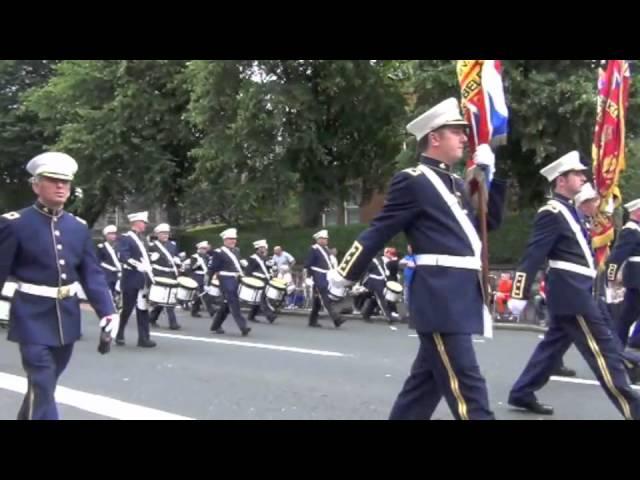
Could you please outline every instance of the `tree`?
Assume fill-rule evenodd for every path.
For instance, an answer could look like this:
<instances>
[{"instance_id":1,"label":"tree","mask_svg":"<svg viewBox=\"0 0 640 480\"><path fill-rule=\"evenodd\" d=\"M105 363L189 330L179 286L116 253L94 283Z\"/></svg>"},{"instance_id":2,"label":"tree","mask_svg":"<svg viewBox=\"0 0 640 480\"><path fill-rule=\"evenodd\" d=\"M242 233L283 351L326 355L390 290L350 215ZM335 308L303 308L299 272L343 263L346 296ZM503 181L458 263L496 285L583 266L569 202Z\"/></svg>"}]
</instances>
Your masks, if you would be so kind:
<instances>
[{"instance_id":1,"label":"tree","mask_svg":"<svg viewBox=\"0 0 640 480\"><path fill-rule=\"evenodd\" d=\"M129 196L134 195L162 205L167 209L170 222L175 225L180 223L180 203L184 190L184 180L193 172L193 163L188 155L197 143L197 134L184 118L190 97L184 86L183 75L187 62L172 60L122 60L64 61L57 66L55 76L45 85L30 92L26 98L27 107L37 114L50 133L58 135L56 147L74 156L81 165L77 179L85 194L78 213L91 224L103 213L106 207L119 205Z\"/></svg>"},{"instance_id":2,"label":"tree","mask_svg":"<svg viewBox=\"0 0 640 480\"><path fill-rule=\"evenodd\" d=\"M27 183L29 176L24 167L29 159L43 152L47 147L55 142L55 136L47 134L38 122L37 116L24 108L21 97L28 90L46 83L53 73L56 61L42 60L1 60L0 65L0 184L0 207L4 210L15 210L21 208L33 199L33 194Z\"/></svg>"}]
</instances>

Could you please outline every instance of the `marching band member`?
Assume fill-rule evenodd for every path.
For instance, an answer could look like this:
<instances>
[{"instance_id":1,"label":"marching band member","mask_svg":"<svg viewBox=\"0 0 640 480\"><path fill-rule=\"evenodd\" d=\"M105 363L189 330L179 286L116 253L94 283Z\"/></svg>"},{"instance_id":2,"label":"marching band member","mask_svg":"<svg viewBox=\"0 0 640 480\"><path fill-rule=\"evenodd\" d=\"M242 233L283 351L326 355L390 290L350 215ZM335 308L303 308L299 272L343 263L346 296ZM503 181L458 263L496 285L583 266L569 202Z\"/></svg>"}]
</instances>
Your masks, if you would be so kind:
<instances>
[{"instance_id":1,"label":"marching band member","mask_svg":"<svg viewBox=\"0 0 640 480\"><path fill-rule=\"evenodd\" d=\"M132 229L121 237L118 243L118 254L123 267L123 273L121 283L123 302L122 317L118 334L116 340L117 345L125 345L124 331L130 316L135 306L137 323L138 339L137 346L145 348L151 348L157 345L150 338L148 303L147 297L150 283L153 282L153 274L150 260L146 248L144 235L148 222L148 211L127 215Z\"/></svg>"},{"instance_id":2,"label":"marching band member","mask_svg":"<svg viewBox=\"0 0 640 480\"><path fill-rule=\"evenodd\" d=\"M310 249L304 266L308 273L309 277L313 279L313 300L308 326L318 328L323 326L318 321L319 312L322 305L323 305L332 319L336 329L346 321L335 310L331 301L328 296L327 272L333 268L332 265L328 248L329 235L327 230L322 230L312 235L316 242Z\"/></svg>"},{"instance_id":3,"label":"marching band member","mask_svg":"<svg viewBox=\"0 0 640 480\"><path fill-rule=\"evenodd\" d=\"M546 277L546 296L550 317L549 327L511 391L509 397L509 404L540 414L553 414L553 408L538 401L535 392L544 386L572 343L585 359L611 401L626 419L640 419L640 398L631 388L621 353L621 346L613 334L601 307L593 296L594 279L597 273L590 244L590 236L581 221L573 201L585 182L584 166L577 151L572 151L539 171L551 184L554 192L551 200L539 210L535 218L532 234L524 256L516 271L508 308L517 316L524 308L535 275L547 258L549 267Z\"/></svg>"},{"instance_id":4,"label":"marching band member","mask_svg":"<svg viewBox=\"0 0 640 480\"><path fill-rule=\"evenodd\" d=\"M348 286L360 278L376 253L397 233L403 230L415 252L417 266L411 284L410 320L419 335L420 347L410 374L392 409L390 419L430 419L443 395L456 419L493 419L494 415L490 408L486 384L477 363L471 335L490 332L484 328L487 315L481 282L481 241L477 232L478 224L462 179L452 173L452 167L463 158L468 125L461 115L457 99L451 98L434 107L409 124L406 129L417 137L421 164L396 174L392 180L383 209L366 231L362 233L344 257L338 270L329 272L328 281L337 288ZM501 223L506 183L494 178L490 185L487 216L489 229L497 227ZM480 145L475 152L475 162L494 171L495 159L489 145ZM451 292L456 292L456 302L451 302Z\"/></svg>"},{"instance_id":5,"label":"marching band member","mask_svg":"<svg viewBox=\"0 0 640 480\"><path fill-rule=\"evenodd\" d=\"M268 249L268 245L266 240L259 240L252 243L255 249L255 253L249 257L247 267L244 274L253 276L268 283L271 278L268 268L266 264L266 260ZM274 322L277 316L268 304L266 297L262 295L260 305L252 306L248 316L248 320L256 323L260 322L254 317L261 311L270 323Z\"/></svg>"},{"instance_id":6,"label":"marching band member","mask_svg":"<svg viewBox=\"0 0 640 480\"><path fill-rule=\"evenodd\" d=\"M175 242L169 240L170 226L165 223L155 226L154 233L157 235L158 239L152 242L149 249L149 255L151 262L154 277L162 277L176 280L178 276L178 266L182 263L178 257L178 248ZM169 320L169 327L172 331L182 328L177 322L174 305L165 307L158 305L151 310L150 317L150 324L157 327L157 320L162 310L165 309Z\"/></svg>"},{"instance_id":7,"label":"marching band member","mask_svg":"<svg viewBox=\"0 0 640 480\"><path fill-rule=\"evenodd\" d=\"M225 334L224 330L221 328L229 313L231 313L243 336L247 336L252 329L247 326L247 322L242 314L238 295L239 277L243 275L243 267L242 263L247 263L240 258L236 250L237 240L237 229L231 227L220 234L223 241L223 246L214 250L208 269L210 279L215 275L219 280L222 293L225 301L215 314L211 327L211 331L220 334Z\"/></svg>"},{"instance_id":8,"label":"marching band member","mask_svg":"<svg viewBox=\"0 0 640 480\"><path fill-rule=\"evenodd\" d=\"M100 262L100 266L105 274L112 296L116 299L116 294L120 289L119 281L122 275L122 267L118 259L115 249L117 234L117 227L114 225L108 225L103 230L103 234L105 238L105 242L97 244L97 257Z\"/></svg>"},{"instance_id":9,"label":"marching band member","mask_svg":"<svg viewBox=\"0 0 640 480\"><path fill-rule=\"evenodd\" d=\"M191 315L193 317L200 317L199 311L202 303L202 295L204 291L205 283L205 278L210 259L209 252L211 248L208 241L202 241L196 244L197 252L191 255L190 264L191 278L198 283L198 292L192 304ZM210 314L213 314L208 305L204 305L208 308Z\"/></svg>"},{"instance_id":10,"label":"marching band member","mask_svg":"<svg viewBox=\"0 0 640 480\"><path fill-rule=\"evenodd\" d=\"M11 304L8 340L18 343L23 366L27 375L27 391L18 414L18 420L54 420L59 418L54 394L59 377L65 370L71 357L74 345L81 335L81 316L78 295L81 286L100 320L101 334L100 353L107 353L111 339L118 330L119 318L104 275L99 266L90 232L84 221L63 210L70 193L71 183L78 168L76 161L65 153L47 152L32 159L27 165L27 170L32 176L32 188L38 198L34 206L0 215L0 286L11 276L19 283Z\"/></svg>"}]
</instances>

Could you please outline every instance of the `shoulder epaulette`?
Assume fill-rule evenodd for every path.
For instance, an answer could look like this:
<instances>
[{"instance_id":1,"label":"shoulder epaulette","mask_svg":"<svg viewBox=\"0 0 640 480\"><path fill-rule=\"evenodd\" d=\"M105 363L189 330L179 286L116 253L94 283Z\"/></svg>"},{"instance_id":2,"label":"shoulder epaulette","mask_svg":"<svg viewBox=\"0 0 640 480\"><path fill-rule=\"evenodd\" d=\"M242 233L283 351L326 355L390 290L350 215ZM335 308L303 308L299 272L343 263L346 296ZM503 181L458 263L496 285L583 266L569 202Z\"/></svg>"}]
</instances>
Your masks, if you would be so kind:
<instances>
[{"instance_id":1,"label":"shoulder epaulette","mask_svg":"<svg viewBox=\"0 0 640 480\"><path fill-rule=\"evenodd\" d=\"M11 211L13 212L9 212L2 215L2 217L7 219L10 220L14 220L18 218L20 218L20 213L19 213L15 211Z\"/></svg>"}]
</instances>

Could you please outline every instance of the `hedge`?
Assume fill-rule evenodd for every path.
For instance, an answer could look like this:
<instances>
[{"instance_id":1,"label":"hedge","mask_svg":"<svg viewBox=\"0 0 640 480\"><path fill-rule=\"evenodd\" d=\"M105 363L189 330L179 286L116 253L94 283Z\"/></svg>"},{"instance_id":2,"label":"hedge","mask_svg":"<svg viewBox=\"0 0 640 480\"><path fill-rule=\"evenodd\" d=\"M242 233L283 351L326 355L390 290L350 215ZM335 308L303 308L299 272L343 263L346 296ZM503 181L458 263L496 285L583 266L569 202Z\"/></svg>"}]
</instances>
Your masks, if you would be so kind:
<instances>
[{"instance_id":1,"label":"hedge","mask_svg":"<svg viewBox=\"0 0 640 480\"><path fill-rule=\"evenodd\" d=\"M302 263L313 241L312 235L321 228L283 227L278 224L265 224L255 225L233 226L238 228L239 246L244 257L248 257L254 250L251 242L261 239L268 240L270 252L275 245L280 245L297 259L298 263ZM526 245L535 211L531 210L509 215L505 219L500 229L490 233L490 261L492 265L513 265L518 261ZM206 240L215 247L221 245L220 233L229 226L223 225L213 225L185 231L176 230L173 235L180 248L190 254L194 252L196 243ZM337 247L339 258L345 253L358 235L367 225L355 224L355 225L327 227L330 238L330 246ZM406 252L406 240L404 234L399 234L386 244L395 247L402 253Z\"/></svg>"}]
</instances>

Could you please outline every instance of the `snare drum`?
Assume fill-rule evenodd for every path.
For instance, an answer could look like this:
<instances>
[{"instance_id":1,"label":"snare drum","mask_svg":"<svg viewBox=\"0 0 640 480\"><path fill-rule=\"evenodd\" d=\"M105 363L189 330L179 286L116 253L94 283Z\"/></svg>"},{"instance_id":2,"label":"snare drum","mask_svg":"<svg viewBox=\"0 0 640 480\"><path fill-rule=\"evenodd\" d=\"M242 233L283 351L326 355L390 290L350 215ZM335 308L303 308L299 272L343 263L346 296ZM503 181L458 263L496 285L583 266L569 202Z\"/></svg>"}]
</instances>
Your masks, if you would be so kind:
<instances>
[{"instance_id":1,"label":"snare drum","mask_svg":"<svg viewBox=\"0 0 640 480\"><path fill-rule=\"evenodd\" d=\"M10 300L0 299L0 324L7 324L9 320L9 316L11 304Z\"/></svg>"},{"instance_id":2,"label":"snare drum","mask_svg":"<svg viewBox=\"0 0 640 480\"><path fill-rule=\"evenodd\" d=\"M196 291L198 287L198 283L194 280L188 277L181 276L177 278L178 288L177 287L176 297L177 301L186 303L191 302L194 298Z\"/></svg>"},{"instance_id":3,"label":"snare drum","mask_svg":"<svg viewBox=\"0 0 640 480\"><path fill-rule=\"evenodd\" d=\"M238 290L238 296L240 301L250 305L259 305L265 288L265 281L252 277L247 276L240 278Z\"/></svg>"},{"instance_id":4,"label":"snare drum","mask_svg":"<svg viewBox=\"0 0 640 480\"><path fill-rule=\"evenodd\" d=\"M204 291L207 296L211 297L211 301L216 304L222 303L223 299L222 292L220 288L220 284L218 279L214 278L210 281L210 285L205 287Z\"/></svg>"},{"instance_id":5,"label":"snare drum","mask_svg":"<svg viewBox=\"0 0 640 480\"><path fill-rule=\"evenodd\" d=\"M14 282L8 281L3 285L3 287L0 295L5 298L0 298L0 324L4 326L8 324L11 304L11 300L17 288L18 284Z\"/></svg>"},{"instance_id":6,"label":"snare drum","mask_svg":"<svg viewBox=\"0 0 640 480\"><path fill-rule=\"evenodd\" d=\"M150 286L148 297L148 301L153 304L168 307L175 306L177 302L176 297L178 286L178 281L169 278L159 277L155 277L154 283Z\"/></svg>"},{"instance_id":7,"label":"snare drum","mask_svg":"<svg viewBox=\"0 0 640 480\"><path fill-rule=\"evenodd\" d=\"M383 295L386 300L393 303L397 303L402 299L403 287L400 283L392 281L388 281L383 292Z\"/></svg>"},{"instance_id":8,"label":"snare drum","mask_svg":"<svg viewBox=\"0 0 640 480\"><path fill-rule=\"evenodd\" d=\"M330 284L328 286L328 294L329 299L335 302L338 302L344 299L347 294L347 289L343 287L336 287Z\"/></svg>"},{"instance_id":9,"label":"snare drum","mask_svg":"<svg viewBox=\"0 0 640 480\"><path fill-rule=\"evenodd\" d=\"M287 283L280 279L271 279L265 289L265 296L269 299L275 302L281 302L284 298L287 291Z\"/></svg>"}]
</instances>

